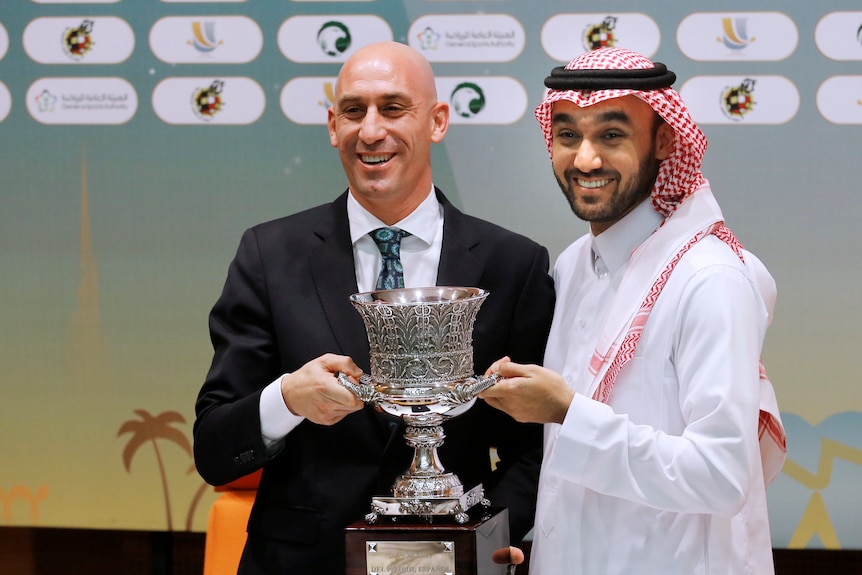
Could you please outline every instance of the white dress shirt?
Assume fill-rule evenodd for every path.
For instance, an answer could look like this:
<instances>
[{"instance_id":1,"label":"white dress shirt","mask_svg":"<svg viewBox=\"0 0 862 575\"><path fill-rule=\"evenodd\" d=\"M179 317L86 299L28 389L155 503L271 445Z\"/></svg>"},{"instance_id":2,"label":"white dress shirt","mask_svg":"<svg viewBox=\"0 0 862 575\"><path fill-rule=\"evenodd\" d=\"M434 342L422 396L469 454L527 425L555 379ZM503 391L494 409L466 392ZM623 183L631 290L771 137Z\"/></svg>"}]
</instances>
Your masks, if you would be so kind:
<instances>
[{"instance_id":1,"label":"white dress shirt","mask_svg":"<svg viewBox=\"0 0 862 575\"><path fill-rule=\"evenodd\" d=\"M432 186L426 199L404 219L390 226L399 228L412 234L401 240L401 259L404 269L405 287L435 286L442 246L443 228L443 208L437 199ZM346 200L358 290L362 292L374 290L382 263L382 257L376 244L367 233L386 225L358 203L351 192ZM260 401L261 430L265 444L270 448L277 448L279 442L293 429L303 421L304 417L293 414L284 403L280 386L282 375L263 390Z\"/></svg>"},{"instance_id":2,"label":"white dress shirt","mask_svg":"<svg viewBox=\"0 0 862 575\"><path fill-rule=\"evenodd\" d=\"M711 574L758 575L773 573L764 482L758 440L759 398L759 359L769 311L745 266L725 243L711 235L698 242L680 260L649 315L633 359L620 371L607 405L590 399L589 389L594 379L587 366L632 252L662 221L647 200L600 236L585 235L560 254L554 270L557 304L544 364L562 375L576 393L562 425L548 423L530 570L535 575Z\"/></svg>"}]
</instances>

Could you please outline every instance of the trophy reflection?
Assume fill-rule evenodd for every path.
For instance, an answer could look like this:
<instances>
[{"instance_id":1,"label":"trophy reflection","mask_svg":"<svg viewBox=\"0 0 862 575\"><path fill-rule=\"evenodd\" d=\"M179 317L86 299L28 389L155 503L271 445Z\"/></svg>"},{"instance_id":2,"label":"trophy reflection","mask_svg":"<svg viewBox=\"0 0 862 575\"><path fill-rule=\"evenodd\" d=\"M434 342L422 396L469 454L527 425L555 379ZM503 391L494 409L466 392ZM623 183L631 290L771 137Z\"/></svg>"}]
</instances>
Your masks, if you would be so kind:
<instances>
[{"instance_id":1,"label":"trophy reflection","mask_svg":"<svg viewBox=\"0 0 862 575\"><path fill-rule=\"evenodd\" d=\"M406 425L405 439L415 452L409 469L394 482L393 496L372 497L371 510L364 519L372 525L381 516L452 516L460 524L468 521L467 511L477 504L489 507L481 484L465 492L463 484L454 473L446 472L436 452L445 439L442 423L469 410L479 393L495 384L497 377L478 378L473 375L472 331L476 315L488 292L479 288L442 286L374 291L350 295L350 301L361 315L367 330L370 347L370 374L362 374L358 386L344 374L339 374L339 382L366 403L378 406L390 416L403 420Z\"/></svg>"}]
</instances>

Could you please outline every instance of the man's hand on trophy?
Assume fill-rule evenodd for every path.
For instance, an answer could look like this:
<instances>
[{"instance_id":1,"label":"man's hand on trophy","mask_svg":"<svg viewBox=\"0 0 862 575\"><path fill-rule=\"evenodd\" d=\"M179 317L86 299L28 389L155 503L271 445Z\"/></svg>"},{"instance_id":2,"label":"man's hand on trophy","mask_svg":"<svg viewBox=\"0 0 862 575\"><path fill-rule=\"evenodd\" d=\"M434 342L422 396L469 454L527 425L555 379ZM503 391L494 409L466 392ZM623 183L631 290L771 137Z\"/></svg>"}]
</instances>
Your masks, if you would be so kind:
<instances>
[{"instance_id":1,"label":"man's hand on trophy","mask_svg":"<svg viewBox=\"0 0 862 575\"><path fill-rule=\"evenodd\" d=\"M574 392L568 385L561 375L549 369L536 365L517 364L504 357L493 364L485 374L496 373L500 376L495 385L479 394L488 404L507 413L519 422L543 423L562 423L574 396Z\"/></svg>"},{"instance_id":2,"label":"man's hand on trophy","mask_svg":"<svg viewBox=\"0 0 862 575\"><path fill-rule=\"evenodd\" d=\"M336 373L341 372L357 380L363 372L350 357L332 354L326 354L304 364L299 370L282 377L280 384L283 399L287 407L293 414L301 416L317 424L326 425L335 424L349 414L362 409L364 403L337 381Z\"/></svg>"},{"instance_id":3,"label":"man's hand on trophy","mask_svg":"<svg viewBox=\"0 0 862 575\"><path fill-rule=\"evenodd\" d=\"M510 546L511 547L502 548L495 550L492 554L492 561L496 564L508 564L507 575L513 575L515 572L516 566L523 563L525 558L523 551L519 548Z\"/></svg>"}]
</instances>

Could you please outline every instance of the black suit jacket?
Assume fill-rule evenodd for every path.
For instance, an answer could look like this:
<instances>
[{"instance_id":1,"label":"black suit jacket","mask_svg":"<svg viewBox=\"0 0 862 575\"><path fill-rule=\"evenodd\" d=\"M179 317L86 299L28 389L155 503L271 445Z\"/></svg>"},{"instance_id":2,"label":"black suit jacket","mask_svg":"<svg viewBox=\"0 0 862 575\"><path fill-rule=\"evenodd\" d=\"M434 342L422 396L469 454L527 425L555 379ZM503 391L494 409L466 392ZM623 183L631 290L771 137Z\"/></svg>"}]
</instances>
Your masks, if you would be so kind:
<instances>
[{"instance_id":1,"label":"black suit jacket","mask_svg":"<svg viewBox=\"0 0 862 575\"><path fill-rule=\"evenodd\" d=\"M305 421L289 433L279 451L269 454L262 441L259 414L259 394L267 384L326 352L348 355L365 371L369 372L369 345L363 322L348 299L357 289L345 194L331 203L251 228L244 233L223 290L209 317L214 353L212 365L195 405L194 450L198 472L211 484L225 484L263 467L263 474L248 526L249 535L239 573L306 573L340 575L344 573L344 527L368 513L373 495L389 495L395 478L406 471L413 455L403 438L403 427L391 429L369 405L330 427ZM506 355L519 362L540 363L552 317L554 295L547 249L524 237L460 212L437 190L444 212L444 232L437 284L481 287L491 292L477 314L473 333L475 370L481 375L494 360ZM509 507L512 541L519 541L532 526L542 445L541 426L520 424L479 400L468 412L444 423L446 439L438 454L446 470L457 474L467 489L481 482L492 504ZM496 447L501 461L493 473L488 448Z\"/></svg>"}]
</instances>

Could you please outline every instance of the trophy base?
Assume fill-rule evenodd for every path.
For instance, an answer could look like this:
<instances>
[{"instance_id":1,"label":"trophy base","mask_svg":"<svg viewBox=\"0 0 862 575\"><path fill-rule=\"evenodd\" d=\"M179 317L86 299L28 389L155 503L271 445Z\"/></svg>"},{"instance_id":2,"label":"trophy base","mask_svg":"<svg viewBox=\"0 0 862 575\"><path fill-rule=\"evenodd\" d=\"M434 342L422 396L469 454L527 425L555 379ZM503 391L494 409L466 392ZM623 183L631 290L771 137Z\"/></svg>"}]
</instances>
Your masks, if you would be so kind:
<instances>
[{"instance_id":1,"label":"trophy base","mask_svg":"<svg viewBox=\"0 0 862 575\"><path fill-rule=\"evenodd\" d=\"M387 523L380 525L369 525L361 519L345 528L346 575L382 575L400 573L444 573L464 575L506 575L508 566L494 564L491 559L493 551L509 546L508 511L504 508L490 508L480 507L472 510L464 524L416 523Z\"/></svg>"},{"instance_id":2,"label":"trophy base","mask_svg":"<svg viewBox=\"0 0 862 575\"><path fill-rule=\"evenodd\" d=\"M365 517L366 524L376 524L381 516L392 517L394 521L399 517L422 517L429 521L436 517L451 517L459 524L467 523L470 519L468 511L478 504L485 508L489 507L490 503L484 496L483 488L481 484L456 497L372 497L371 510Z\"/></svg>"}]
</instances>

